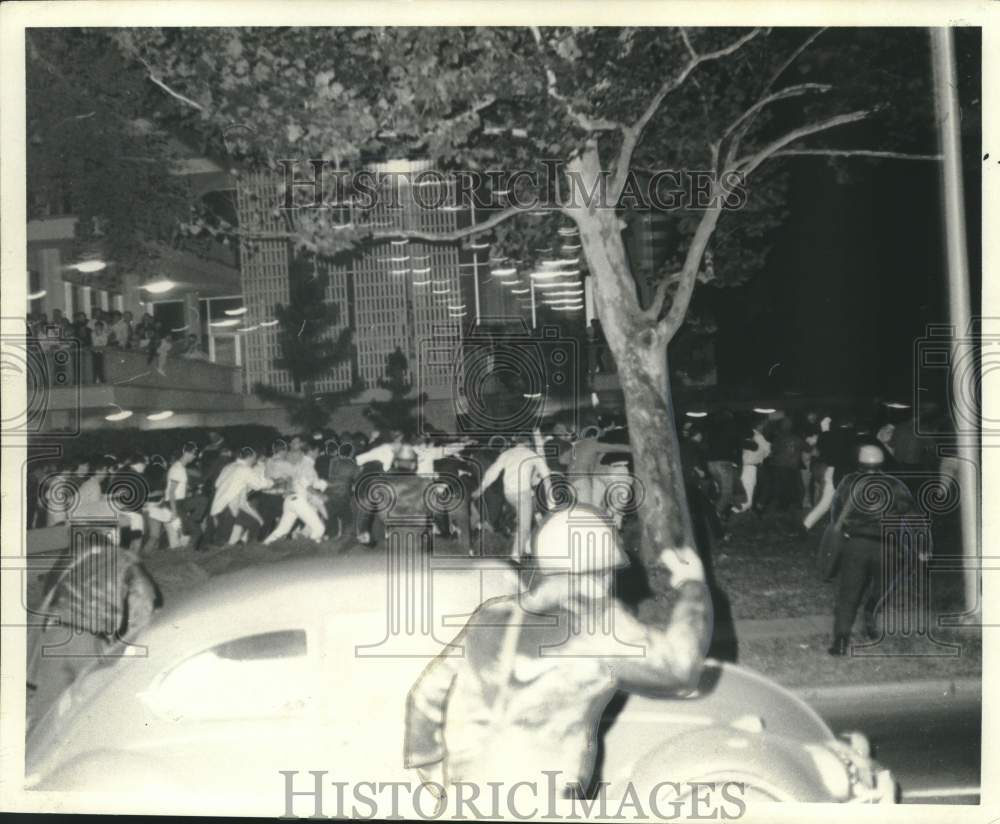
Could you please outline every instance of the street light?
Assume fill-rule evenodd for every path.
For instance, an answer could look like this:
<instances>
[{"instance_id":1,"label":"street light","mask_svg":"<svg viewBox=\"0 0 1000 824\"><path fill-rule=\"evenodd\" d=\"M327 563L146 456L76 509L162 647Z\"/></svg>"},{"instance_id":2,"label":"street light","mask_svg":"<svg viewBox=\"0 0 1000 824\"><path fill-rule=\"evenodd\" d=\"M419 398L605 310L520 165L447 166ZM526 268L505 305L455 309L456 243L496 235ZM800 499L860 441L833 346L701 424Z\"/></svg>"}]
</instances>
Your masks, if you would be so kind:
<instances>
[{"instance_id":1,"label":"street light","mask_svg":"<svg viewBox=\"0 0 1000 824\"><path fill-rule=\"evenodd\" d=\"M142 288L152 294L162 294L171 291L177 284L172 280L164 278L156 281L152 281L142 286Z\"/></svg>"}]
</instances>

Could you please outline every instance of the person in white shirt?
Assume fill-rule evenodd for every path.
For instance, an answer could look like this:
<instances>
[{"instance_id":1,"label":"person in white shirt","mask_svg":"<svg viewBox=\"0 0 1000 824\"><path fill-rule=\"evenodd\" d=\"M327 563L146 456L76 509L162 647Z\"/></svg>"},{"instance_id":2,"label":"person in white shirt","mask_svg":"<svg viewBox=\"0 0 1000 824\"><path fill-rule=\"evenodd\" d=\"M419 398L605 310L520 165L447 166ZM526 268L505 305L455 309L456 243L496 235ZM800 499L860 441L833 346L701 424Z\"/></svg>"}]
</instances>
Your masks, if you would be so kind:
<instances>
[{"instance_id":1,"label":"person in white shirt","mask_svg":"<svg viewBox=\"0 0 1000 824\"><path fill-rule=\"evenodd\" d=\"M117 516L109 501L104 489L104 481L108 476L113 464L104 456L92 462L89 475L79 487L76 506L71 513L71 518L116 518Z\"/></svg>"},{"instance_id":2,"label":"person in white shirt","mask_svg":"<svg viewBox=\"0 0 1000 824\"><path fill-rule=\"evenodd\" d=\"M479 487L472 494L473 500L478 500L484 491L502 475L504 494L507 501L515 510L517 519L517 532L511 557L516 561L530 552L530 537L534 514L533 502L536 487L551 476L545 459L528 446L528 437L517 437L514 446L502 452L484 474Z\"/></svg>"},{"instance_id":3,"label":"person in white shirt","mask_svg":"<svg viewBox=\"0 0 1000 824\"><path fill-rule=\"evenodd\" d=\"M771 443L762 435L763 420L754 425L752 436L754 449L743 448L742 453L742 461L741 480L746 496L746 502L739 508L738 512L747 512L753 505L753 499L756 486L759 467L771 453Z\"/></svg>"},{"instance_id":4,"label":"person in white shirt","mask_svg":"<svg viewBox=\"0 0 1000 824\"><path fill-rule=\"evenodd\" d=\"M325 505L321 497L315 494L314 490L322 492L326 489L327 483L318 477L315 468L315 461L320 448L311 442L304 447L302 458L294 467L290 479L291 485L285 497L281 519L276 527L264 541L265 546L288 535L297 521L303 521L307 537L314 542L320 541L325 533Z\"/></svg>"},{"instance_id":5,"label":"person in white shirt","mask_svg":"<svg viewBox=\"0 0 1000 824\"><path fill-rule=\"evenodd\" d=\"M217 534L229 534L228 545L232 545L247 537L250 529L256 529L260 522L260 518L254 514L247 504L246 497L250 491L270 488L274 483L256 469L257 453L249 447L244 447L240 452L238 458L223 468L215 482L215 493L209 513L215 521Z\"/></svg>"},{"instance_id":6,"label":"person in white shirt","mask_svg":"<svg viewBox=\"0 0 1000 824\"><path fill-rule=\"evenodd\" d=\"M189 478L188 467L198 456L198 448L196 444L189 442L184 445L178 459L168 468L165 500L174 517L180 520L183 530L189 537L190 542L195 548L199 546L202 534L201 521L204 515L204 503L199 504L188 493ZM175 546L172 541L171 548L181 548L188 543L181 538Z\"/></svg>"}]
</instances>

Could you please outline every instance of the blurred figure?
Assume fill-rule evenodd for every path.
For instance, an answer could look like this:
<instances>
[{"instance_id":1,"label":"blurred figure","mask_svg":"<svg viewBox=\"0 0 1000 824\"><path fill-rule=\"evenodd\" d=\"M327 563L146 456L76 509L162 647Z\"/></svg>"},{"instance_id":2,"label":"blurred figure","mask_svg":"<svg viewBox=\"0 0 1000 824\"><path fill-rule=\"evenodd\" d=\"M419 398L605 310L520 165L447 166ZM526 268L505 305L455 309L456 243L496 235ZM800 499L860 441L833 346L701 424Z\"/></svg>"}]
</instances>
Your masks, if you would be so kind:
<instances>
[{"instance_id":1,"label":"blurred figure","mask_svg":"<svg viewBox=\"0 0 1000 824\"><path fill-rule=\"evenodd\" d=\"M511 557L516 561L530 551L529 541L534 517L534 504L536 488L551 475L544 459L529 446L530 441L527 436L520 435L515 437L513 446L500 454L495 461L486 471L478 488L472 492L473 500L478 500L489 487L502 476L504 493L507 503L516 511L517 527Z\"/></svg>"},{"instance_id":2,"label":"blurred figure","mask_svg":"<svg viewBox=\"0 0 1000 824\"><path fill-rule=\"evenodd\" d=\"M258 530L262 520L246 499L250 491L270 488L274 483L254 469L258 455L252 448L245 447L240 450L239 457L224 467L217 478L210 513L215 522L215 535L216 541L228 534L226 545L234 545Z\"/></svg>"},{"instance_id":3,"label":"blurred figure","mask_svg":"<svg viewBox=\"0 0 1000 824\"><path fill-rule=\"evenodd\" d=\"M858 606L865 600L864 620L865 634L870 640L877 637L876 612L884 594L886 572L883 556L883 519L903 522L902 529L907 529L905 519L918 513L914 499L905 484L883 470L885 455L879 446L868 444L858 448L857 471L846 476L838 485L832 507L832 518L824 534L820 555L821 571L826 580L839 573L838 587L834 613L833 644L828 651L833 656L843 656L848 652L851 632ZM896 542L899 547L910 542Z\"/></svg>"},{"instance_id":4,"label":"blurred figure","mask_svg":"<svg viewBox=\"0 0 1000 824\"><path fill-rule=\"evenodd\" d=\"M753 424L750 436L742 445L742 467L740 479L746 495L746 502L739 508L738 512L747 512L754 504L754 496L757 484L759 468L771 452L771 445L763 435L764 419L758 417Z\"/></svg>"}]
</instances>

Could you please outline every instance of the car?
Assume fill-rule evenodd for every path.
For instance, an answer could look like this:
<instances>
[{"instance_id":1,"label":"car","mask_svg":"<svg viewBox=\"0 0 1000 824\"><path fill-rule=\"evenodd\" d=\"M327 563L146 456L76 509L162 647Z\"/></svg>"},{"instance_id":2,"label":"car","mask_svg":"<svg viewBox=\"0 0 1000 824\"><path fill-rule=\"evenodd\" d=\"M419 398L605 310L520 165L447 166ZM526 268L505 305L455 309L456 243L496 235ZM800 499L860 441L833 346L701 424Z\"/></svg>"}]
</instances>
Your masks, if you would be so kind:
<instances>
[{"instance_id":1,"label":"car","mask_svg":"<svg viewBox=\"0 0 1000 824\"><path fill-rule=\"evenodd\" d=\"M340 781L415 781L415 776L403 768L402 745L407 692L427 663L454 639L470 615L486 599L515 593L519 576L504 558L439 557L410 547L401 551L359 553L279 562L213 578L168 606L116 656L96 661L32 728L27 743L27 785L38 790L115 792L118 798L155 791L162 812L207 811L280 815L285 812L284 783L291 774L296 791L312 785L311 770ZM895 785L889 772L870 760L863 735L839 740L813 709L789 691L745 667L708 660L696 691L684 695L670 690L616 696L602 720L599 771L609 799L628 787L649 788L665 782L739 782L750 798L824 802L894 802Z\"/></svg>"}]
</instances>

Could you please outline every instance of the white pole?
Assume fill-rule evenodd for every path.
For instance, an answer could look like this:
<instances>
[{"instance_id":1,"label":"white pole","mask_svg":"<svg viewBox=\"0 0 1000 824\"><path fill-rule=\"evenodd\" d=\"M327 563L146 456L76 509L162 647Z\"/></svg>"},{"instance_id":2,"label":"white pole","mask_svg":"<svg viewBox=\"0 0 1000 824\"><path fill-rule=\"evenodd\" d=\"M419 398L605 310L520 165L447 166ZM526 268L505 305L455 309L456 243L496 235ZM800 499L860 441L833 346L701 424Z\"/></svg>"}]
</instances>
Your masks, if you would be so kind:
<instances>
[{"instance_id":1,"label":"white pole","mask_svg":"<svg viewBox=\"0 0 1000 824\"><path fill-rule=\"evenodd\" d=\"M960 114L957 96L957 79L952 28L939 27L930 29L938 129L942 159L943 212L947 258L947 276L950 324L953 329L951 363L953 368L962 361L963 351L969 344L965 336L972 334L960 136ZM966 561L964 588L966 614L976 611L979 604L979 527L978 508L980 497L977 474L978 456L976 433L962 430L962 422L969 416L956 407L968 393L956 391L957 387L952 382L951 389L952 418L956 428L963 554Z\"/></svg>"},{"instance_id":2,"label":"white pole","mask_svg":"<svg viewBox=\"0 0 1000 824\"><path fill-rule=\"evenodd\" d=\"M533 330L537 328L536 305L535 286L533 281L529 275L531 307L531 321Z\"/></svg>"}]
</instances>

